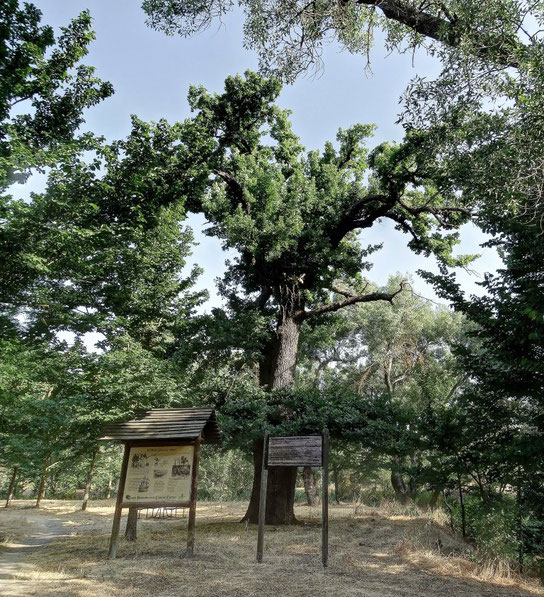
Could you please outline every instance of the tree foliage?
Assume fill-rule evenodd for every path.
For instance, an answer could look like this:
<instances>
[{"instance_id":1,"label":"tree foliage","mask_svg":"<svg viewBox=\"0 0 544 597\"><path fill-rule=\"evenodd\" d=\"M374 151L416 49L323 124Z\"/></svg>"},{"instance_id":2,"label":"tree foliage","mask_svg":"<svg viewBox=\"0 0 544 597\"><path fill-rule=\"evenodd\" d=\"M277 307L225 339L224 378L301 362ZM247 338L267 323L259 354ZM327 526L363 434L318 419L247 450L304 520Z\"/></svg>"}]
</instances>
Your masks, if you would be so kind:
<instances>
[{"instance_id":1,"label":"tree foliage","mask_svg":"<svg viewBox=\"0 0 544 597\"><path fill-rule=\"evenodd\" d=\"M27 3L20 6L18 0L7 0L0 9L0 187L3 191L7 186L29 174L29 168L54 164L60 155L68 150L66 144L73 145L76 131L84 121L83 113L85 109L98 103L113 93L111 84L103 82L95 76L93 68L79 63L87 53L89 44L94 37L91 27L91 18L88 12L83 12L61 31L57 40L51 27L40 23L42 14L33 4ZM77 142L85 141L80 137Z\"/></svg>"},{"instance_id":2,"label":"tree foliage","mask_svg":"<svg viewBox=\"0 0 544 597\"><path fill-rule=\"evenodd\" d=\"M169 161L163 150L165 128L134 121L133 133L125 140L108 144L91 134L79 135L84 109L110 94L112 88L94 77L92 68L77 66L93 37L88 13L84 13L64 29L56 44L51 27L40 26L40 12L29 3L19 9L16 2L9 2L1 12L4 41L5 107L2 128L3 174L6 185L19 179L12 173L29 174L35 167L50 169L45 192L32 194L29 200L16 200L7 195L2 198L0 249L2 256L0 292L3 364L0 380L0 405L2 436L1 462L41 478L39 496L59 465L73 462L94 450L104 422L130 416L134 409L182 402L185 396L181 362L167 359L184 340L190 316L205 295L190 290L200 270L196 267L185 275L183 271L192 243L192 233L179 223L185 216L174 187L166 178L155 175L159 160ZM88 352L81 339L86 332L99 333L101 353ZM73 346L60 340L58 332L69 332L75 339ZM30 103L29 113L18 109Z\"/></svg>"},{"instance_id":3,"label":"tree foliage","mask_svg":"<svg viewBox=\"0 0 544 597\"><path fill-rule=\"evenodd\" d=\"M466 2L451 1L441 2L433 0L423 3L407 0L351 0L340 2L307 2L303 1L257 2L240 0L236 3L243 9L245 15L244 44L258 52L261 69L268 74L273 73L292 82L301 73L320 66L323 46L334 41L350 53L368 55L373 42L375 29L380 28L386 32L386 46L403 51L412 50L430 40L451 52L463 51L482 59L490 59L507 66L517 66L520 60L539 40L533 38L519 39L524 32L523 24L528 15L538 14L539 3L514 0L502 0L491 5L473 0ZM168 34L192 35L220 21L236 4L230 0L210 0L206 2L189 2L157 0L144 0L143 7L148 16L148 24Z\"/></svg>"}]
</instances>

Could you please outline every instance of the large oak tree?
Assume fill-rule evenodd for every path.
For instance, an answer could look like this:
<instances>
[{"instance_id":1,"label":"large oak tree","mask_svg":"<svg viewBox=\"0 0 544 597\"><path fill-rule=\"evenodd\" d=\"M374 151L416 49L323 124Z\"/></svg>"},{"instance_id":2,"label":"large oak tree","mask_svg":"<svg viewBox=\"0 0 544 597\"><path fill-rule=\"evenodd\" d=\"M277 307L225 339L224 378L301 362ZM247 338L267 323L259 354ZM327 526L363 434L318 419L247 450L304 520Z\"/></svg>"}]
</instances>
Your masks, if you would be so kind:
<instances>
[{"instance_id":1,"label":"large oak tree","mask_svg":"<svg viewBox=\"0 0 544 597\"><path fill-rule=\"evenodd\" d=\"M386 218L410 236L409 245L413 250L436 255L443 264L464 263L464 258L453 259L451 251L456 239L455 229L470 217L470 208L454 193L444 194L424 182L425 165L418 162L418 140L416 134L402 146L382 145L369 154L363 141L372 133L372 126L358 125L338 132L337 144L327 143L323 151L305 151L290 127L288 113L274 105L282 85L275 79L264 79L249 71L245 77L227 77L224 94L211 94L202 87L192 87L188 98L195 115L179 126L180 141L178 165L184 163L188 154L200 167L189 174L183 172L188 209L203 212L211 225L206 232L221 239L224 248L236 250L236 257L229 263L221 287L234 313L254 311L269 323L263 336L259 373L260 384L272 391L293 387L301 323L353 304L374 301L392 301L403 285L393 292L370 291L361 273L370 266L366 258L376 247L361 247L356 233ZM267 515L268 522L277 524L293 522L294 469L280 468L271 471ZM256 522L261 448L256 445L253 495L246 517Z\"/></svg>"}]
</instances>

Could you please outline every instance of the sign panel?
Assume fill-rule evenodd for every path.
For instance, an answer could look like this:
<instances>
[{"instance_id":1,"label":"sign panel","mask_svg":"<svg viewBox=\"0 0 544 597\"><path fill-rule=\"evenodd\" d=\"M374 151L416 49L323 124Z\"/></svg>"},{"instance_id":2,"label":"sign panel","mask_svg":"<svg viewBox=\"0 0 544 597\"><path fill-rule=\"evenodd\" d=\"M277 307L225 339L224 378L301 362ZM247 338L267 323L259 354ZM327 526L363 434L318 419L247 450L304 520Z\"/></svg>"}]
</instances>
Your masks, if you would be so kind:
<instances>
[{"instance_id":1,"label":"sign panel","mask_svg":"<svg viewBox=\"0 0 544 597\"><path fill-rule=\"evenodd\" d=\"M323 462L323 439L322 435L313 435L311 436L271 437L268 440L268 451L267 466L300 466L321 467Z\"/></svg>"},{"instance_id":2,"label":"sign panel","mask_svg":"<svg viewBox=\"0 0 544 597\"><path fill-rule=\"evenodd\" d=\"M312 436L271 437L265 432L261 476L257 544L257 563L263 562L265 520L269 466L317 466L322 468L322 561L323 567L327 567L328 563L328 496L329 492L328 471L328 457L329 435L328 429L324 428L322 435Z\"/></svg>"},{"instance_id":3,"label":"sign panel","mask_svg":"<svg viewBox=\"0 0 544 597\"><path fill-rule=\"evenodd\" d=\"M189 503L191 498L191 485L194 460L194 445L177 446L140 447L130 447L126 477L123 494L123 506L130 506L136 504L153 504L158 505L162 502L170 504L174 503L185 504Z\"/></svg>"}]
</instances>

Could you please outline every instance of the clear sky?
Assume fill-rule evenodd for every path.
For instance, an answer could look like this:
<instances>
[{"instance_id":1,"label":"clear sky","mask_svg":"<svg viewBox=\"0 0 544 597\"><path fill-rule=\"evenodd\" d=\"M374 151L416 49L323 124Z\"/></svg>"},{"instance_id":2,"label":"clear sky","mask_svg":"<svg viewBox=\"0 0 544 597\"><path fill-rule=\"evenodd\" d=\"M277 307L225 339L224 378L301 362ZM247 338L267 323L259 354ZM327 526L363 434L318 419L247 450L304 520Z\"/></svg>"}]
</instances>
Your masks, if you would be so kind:
<instances>
[{"instance_id":1,"label":"clear sky","mask_svg":"<svg viewBox=\"0 0 544 597\"><path fill-rule=\"evenodd\" d=\"M212 91L221 91L226 76L257 68L256 55L242 48L242 15L238 12L229 15L223 23L189 39L170 37L147 28L139 0L33 0L44 15L44 22L56 28L66 24L83 9L90 9L97 38L84 62L96 67L98 76L114 85L116 94L88 112L86 127L111 140L126 136L130 129L130 115L134 114L145 120L180 120L189 115L186 96L190 83L202 84ZM348 55L331 44L324 53L324 72L300 79L293 86L285 86L279 101L281 106L292 110L293 128L308 149L321 148L326 140L334 140L337 129L359 122L377 124L375 142L402 139L402 128L395 124L400 108L399 99L408 82L416 73L431 78L439 66L424 54L388 55L378 39L371 57L372 74L365 71L365 57ZM384 243L384 248L373 256L375 265L368 276L377 283L385 283L389 275L399 272L413 274L418 294L435 299L434 291L414 274L418 268L436 270L433 261L416 256L406 248L407 238L386 222L364 233L363 243ZM213 291L213 280L223 272L224 256L217 240L202 236L203 217L193 216L189 220L199 244L195 249L194 260L205 270L198 286ZM459 253L483 253L482 257L471 267L479 276L500 266L500 260L494 252L478 248L483 236L474 226L464 226ZM461 271L459 278L467 292L479 294L478 275Z\"/></svg>"}]
</instances>

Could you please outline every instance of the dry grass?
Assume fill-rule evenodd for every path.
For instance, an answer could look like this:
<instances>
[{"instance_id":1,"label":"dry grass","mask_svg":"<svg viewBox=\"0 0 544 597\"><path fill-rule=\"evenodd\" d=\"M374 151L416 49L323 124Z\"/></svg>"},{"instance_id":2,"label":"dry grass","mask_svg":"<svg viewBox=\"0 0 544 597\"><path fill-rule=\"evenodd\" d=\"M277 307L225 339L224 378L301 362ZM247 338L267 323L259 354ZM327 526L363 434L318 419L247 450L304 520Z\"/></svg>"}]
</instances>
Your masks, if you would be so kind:
<instances>
[{"instance_id":1,"label":"dry grass","mask_svg":"<svg viewBox=\"0 0 544 597\"><path fill-rule=\"evenodd\" d=\"M244 504L199 504L197 516L196 558L188 560L181 558L186 540L186 520L141 520L138 541L130 543L121 540L117 561L108 561L106 557L113 510L113 502L94 502L87 513L75 512L74 502L47 502L41 516L54 517L71 530L72 535L38 549L26 558L34 567L20 573L20 591L9 595L36 595L47 597L178 597L251 597L350 596L383 597L413 596L440 597L544 595L544 589L523 579L495 576L486 579L483 571L466 558L469 548L451 536L438 515L433 519L427 516L401 514L396 507L373 509L345 505L330 507L330 566L324 571L320 564L320 509L296 506L297 516L308 524L294 527L266 527L264 564L255 564L256 530L252 525L247 530L239 521L244 511ZM0 512L0 526L25 514L24 509Z\"/></svg>"},{"instance_id":2,"label":"dry grass","mask_svg":"<svg viewBox=\"0 0 544 597\"><path fill-rule=\"evenodd\" d=\"M11 510L2 509L0 517L0 554L13 543L19 540L30 532L30 525L27 517L22 513L30 510L27 504L22 505L22 501L16 505L14 504Z\"/></svg>"}]
</instances>

